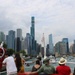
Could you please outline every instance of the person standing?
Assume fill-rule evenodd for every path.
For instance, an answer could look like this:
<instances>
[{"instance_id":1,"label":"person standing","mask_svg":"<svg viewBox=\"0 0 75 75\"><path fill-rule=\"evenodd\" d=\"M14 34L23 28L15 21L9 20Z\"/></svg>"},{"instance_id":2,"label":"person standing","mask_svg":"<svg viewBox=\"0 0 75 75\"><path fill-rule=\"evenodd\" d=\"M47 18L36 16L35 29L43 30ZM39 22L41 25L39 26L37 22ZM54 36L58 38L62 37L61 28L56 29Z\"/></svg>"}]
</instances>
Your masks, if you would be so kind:
<instances>
[{"instance_id":1,"label":"person standing","mask_svg":"<svg viewBox=\"0 0 75 75\"><path fill-rule=\"evenodd\" d=\"M11 55L10 52L6 52L5 54L5 58L2 63L3 65L7 65L6 66L7 75L17 75L17 70L16 65L14 59Z\"/></svg>"},{"instance_id":2,"label":"person standing","mask_svg":"<svg viewBox=\"0 0 75 75\"><path fill-rule=\"evenodd\" d=\"M60 75L70 75L71 74L71 70L69 66L66 65L67 60L66 59L62 57L58 63L60 64L56 67L56 73Z\"/></svg>"},{"instance_id":3,"label":"person standing","mask_svg":"<svg viewBox=\"0 0 75 75\"><path fill-rule=\"evenodd\" d=\"M15 56L15 61L17 69L17 72L20 73L24 73L24 64L25 60L21 58L19 53L16 53Z\"/></svg>"}]
</instances>

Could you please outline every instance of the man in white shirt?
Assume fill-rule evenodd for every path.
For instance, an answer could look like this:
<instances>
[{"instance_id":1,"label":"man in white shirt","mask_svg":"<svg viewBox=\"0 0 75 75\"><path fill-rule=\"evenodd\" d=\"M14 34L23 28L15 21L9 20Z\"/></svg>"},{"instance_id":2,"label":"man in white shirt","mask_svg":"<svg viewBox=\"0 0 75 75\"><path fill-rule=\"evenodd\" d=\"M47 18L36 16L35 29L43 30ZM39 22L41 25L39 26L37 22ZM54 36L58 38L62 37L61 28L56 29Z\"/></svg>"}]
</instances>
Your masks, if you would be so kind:
<instances>
[{"instance_id":1,"label":"man in white shirt","mask_svg":"<svg viewBox=\"0 0 75 75\"><path fill-rule=\"evenodd\" d=\"M11 56L10 55L8 51L5 55L5 60L4 58L3 64L6 65L7 75L17 75L17 70L15 62L13 57Z\"/></svg>"}]
</instances>

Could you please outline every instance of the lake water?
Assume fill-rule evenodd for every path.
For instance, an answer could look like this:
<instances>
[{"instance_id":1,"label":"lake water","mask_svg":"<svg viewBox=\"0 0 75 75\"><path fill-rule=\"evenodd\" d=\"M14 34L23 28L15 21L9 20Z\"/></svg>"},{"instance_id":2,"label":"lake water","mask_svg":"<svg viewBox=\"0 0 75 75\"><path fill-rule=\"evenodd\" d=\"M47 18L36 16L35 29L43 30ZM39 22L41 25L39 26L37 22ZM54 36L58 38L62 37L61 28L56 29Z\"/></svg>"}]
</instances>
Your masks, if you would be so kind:
<instances>
[{"instance_id":1,"label":"lake water","mask_svg":"<svg viewBox=\"0 0 75 75\"><path fill-rule=\"evenodd\" d=\"M72 72L73 72L75 65L75 57L69 57L68 56L66 65L70 66ZM32 67L34 64L30 64L30 66L26 66L25 64L25 71L28 71L26 72L31 71ZM56 68L57 65L58 67L58 63L53 63L55 64L51 64ZM27 62L31 62L36 59L32 59ZM56 58L57 61L61 60L59 59L61 58Z\"/></svg>"}]
</instances>

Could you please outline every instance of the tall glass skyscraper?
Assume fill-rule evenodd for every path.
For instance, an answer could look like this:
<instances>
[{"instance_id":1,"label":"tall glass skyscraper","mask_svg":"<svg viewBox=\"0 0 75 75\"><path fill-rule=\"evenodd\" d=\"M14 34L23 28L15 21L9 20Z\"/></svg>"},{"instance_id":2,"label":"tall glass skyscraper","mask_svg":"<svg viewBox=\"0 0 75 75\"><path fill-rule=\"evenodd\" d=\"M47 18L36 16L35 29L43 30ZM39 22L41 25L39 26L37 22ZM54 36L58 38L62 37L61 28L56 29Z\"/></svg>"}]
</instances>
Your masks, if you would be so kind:
<instances>
[{"instance_id":1,"label":"tall glass skyscraper","mask_svg":"<svg viewBox=\"0 0 75 75\"><path fill-rule=\"evenodd\" d=\"M69 47L68 38L64 38L63 37L62 42L66 43L67 51L66 51L68 55L69 53Z\"/></svg>"},{"instance_id":2,"label":"tall glass skyscraper","mask_svg":"<svg viewBox=\"0 0 75 75\"><path fill-rule=\"evenodd\" d=\"M35 18L33 17L31 17L31 35L34 40L35 40Z\"/></svg>"},{"instance_id":3,"label":"tall glass skyscraper","mask_svg":"<svg viewBox=\"0 0 75 75\"><path fill-rule=\"evenodd\" d=\"M52 34L50 34L49 37L49 48L50 54L54 54L53 43Z\"/></svg>"},{"instance_id":4,"label":"tall glass skyscraper","mask_svg":"<svg viewBox=\"0 0 75 75\"><path fill-rule=\"evenodd\" d=\"M31 17L31 28L30 32L32 37L32 51L33 49L32 53L34 51L35 53L34 49L35 51L35 18L33 17Z\"/></svg>"},{"instance_id":5,"label":"tall glass skyscraper","mask_svg":"<svg viewBox=\"0 0 75 75\"><path fill-rule=\"evenodd\" d=\"M21 39L19 40L22 40L22 29L17 29L17 37Z\"/></svg>"},{"instance_id":6,"label":"tall glass skyscraper","mask_svg":"<svg viewBox=\"0 0 75 75\"><path fill-rule=\"evenodd\" d=\"M5 34L2 32L0 32L0 42L3 42L1 41L5 42Z\"/></svg>"},{"instance_id":7,"label":"tall glass skyscraper","mask_svg":"<svg viewBox=\"0 0 75 75\"><path fill-rule=\"evenodd\" d=\"M22 29L17 29L17 33L16 44L16 50L19 51L22 49L22 43L21 45L22 39Z\"/></svg>"},{"instance_id":8,"label":"tall glass skyscraper","mask_svg":"<svg viewBox=\"0 0 75 75\"><path fill-rule=\"evenodd\" d=\"M12 30L11 29L6 37L6 40L7 48L15 50L15 31Z\"/></svg>"},{"instance_id":9,"label":"tall glass skyscraper","mask_svg":"<svg viewBox=\"0 0 75 75\"><path fill-rule=\"evenodd\" d=\"M31 53L32 45L32 38L30 34L28 32L26 35L25 42L25 46L27 50L28 55L29 55L33 54Z\"/></svg>"}]
</instances>

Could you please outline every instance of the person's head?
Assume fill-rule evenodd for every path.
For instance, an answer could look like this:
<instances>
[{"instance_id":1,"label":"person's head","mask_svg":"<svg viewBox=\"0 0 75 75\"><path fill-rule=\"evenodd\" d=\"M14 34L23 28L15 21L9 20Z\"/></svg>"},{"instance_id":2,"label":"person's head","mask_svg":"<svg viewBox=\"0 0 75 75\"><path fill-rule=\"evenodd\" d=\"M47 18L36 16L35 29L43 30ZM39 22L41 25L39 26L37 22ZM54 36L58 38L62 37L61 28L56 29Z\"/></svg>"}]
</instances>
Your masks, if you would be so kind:
<instances>
[{"instance_id":1,"label":"person's head","mask_svg":"<svg viewBox=\"0 0 75 75\"><path fill-rule=\"evenodd\" d=\"M65 65L67 61L66 59L62 57L62 59L61 57L58 63L60 64L58 65Z\"/></svg>"},{"instance_id":2,"label":"person's head","mask_svg":"<svg viewBox=\"0 0 75 75\"><path fill-rule=\"evenodd\" d=\"M19 52L18 54L17 52L15 55L16 58L19 58L20 56Z\"/></svg>"},{"instance_id":3,"label":"person's head","mask_svg":"<svg viewBox=\"0 0 75 75\"><path fill-rule=\"evenodd\" d=\"M46 65L50 63L50 60L49 62L50 58L45 58L43 61L44 64Z\"/></svg>"},{"instance_id":4,"label":"person's head","mask_svg":"<svg viewBox=\"0 0 75 75\"><path fill-rule=\"evenodd\" d=\"M40 60L36 60L36 64L39 64L40 66Z\"/></svg>"},{"instance_id":5,"label":"person's head","mask_svg":"<svg viewBox=\"0 0 75 75\"><path fill-rule=\"evenodd\" d=\"M36 58L41 61L41 57L39 56Z\"/></svg>"},{"instance_id":6,"label":"person's head","mask_svg":"<svg viewBox=\"0 0 75 75\"><path fill-rule=\"evenodd\" d=\"M8 51L6 51L5 56L6 57L11 56L10 52Z\"/></svg>"}]
</instances>

